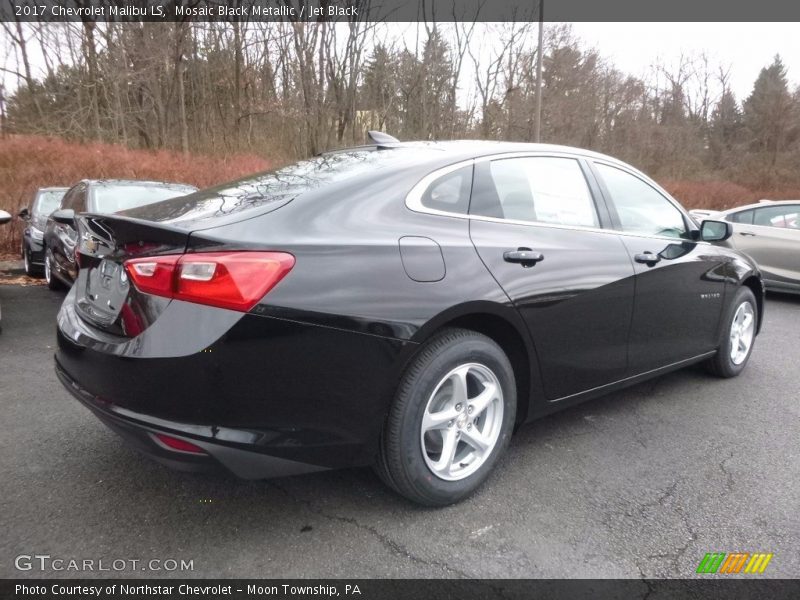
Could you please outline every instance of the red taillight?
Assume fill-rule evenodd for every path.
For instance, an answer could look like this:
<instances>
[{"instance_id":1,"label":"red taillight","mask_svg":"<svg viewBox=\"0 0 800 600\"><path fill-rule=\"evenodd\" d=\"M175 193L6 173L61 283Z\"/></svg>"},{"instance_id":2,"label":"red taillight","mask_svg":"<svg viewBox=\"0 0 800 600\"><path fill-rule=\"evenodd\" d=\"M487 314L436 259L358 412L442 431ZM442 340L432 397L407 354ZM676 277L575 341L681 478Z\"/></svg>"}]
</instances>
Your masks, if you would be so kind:
<instances>
[{"instance_id":1,"label":"red taillight","mask_svg":"<svg viewBox=\"0 0 800 600\"><path fill-rule=\"evenodd\" d=\"M291 254L280 252L243 252L218 252L160 256L132 259L125 262L126 271L137 289L145 293L245 312L249 310L294 267L295 259Z\"/></svg>"},{"instance_id":2,"label":"red taillight","mask_svg":"<svg viewBox=\"0 0 800 600\"><path fill-rule=\"evenodd\" d=\"M207 454L201 447L185 440L160 433L151 434L156 440L169 449L181 452L196 454Z\"/></svg>"}]
</instances>

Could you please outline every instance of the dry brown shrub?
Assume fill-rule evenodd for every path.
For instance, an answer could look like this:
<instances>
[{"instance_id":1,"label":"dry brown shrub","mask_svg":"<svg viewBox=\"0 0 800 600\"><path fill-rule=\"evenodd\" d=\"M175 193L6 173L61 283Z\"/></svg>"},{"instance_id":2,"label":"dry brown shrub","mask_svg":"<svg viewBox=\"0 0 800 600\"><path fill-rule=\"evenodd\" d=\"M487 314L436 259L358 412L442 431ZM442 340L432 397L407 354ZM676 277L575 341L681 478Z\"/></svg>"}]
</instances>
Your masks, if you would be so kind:
<instances>
[{"instance_id":1,"label":"dry brown shrub","mask_svg":"<svg viewBox=\"0 0 800 600\"><path fill-rule=\"evenodd\" d=\"M76 143L53 137L12 135L0 140L0 208L14 214L29 203L37 188L51 186L70 186L82 179L115 178L142 179L187 183L202 188L268 169L273 165L284 161L250 155L236 155L225 157L216 157L200 155L187 155L173 151L132 150L119 145L99 143ZM0 227L0 251L14 251L18 248L23 224L18 218L12 224Z\"/></svg>"}]
</instances>

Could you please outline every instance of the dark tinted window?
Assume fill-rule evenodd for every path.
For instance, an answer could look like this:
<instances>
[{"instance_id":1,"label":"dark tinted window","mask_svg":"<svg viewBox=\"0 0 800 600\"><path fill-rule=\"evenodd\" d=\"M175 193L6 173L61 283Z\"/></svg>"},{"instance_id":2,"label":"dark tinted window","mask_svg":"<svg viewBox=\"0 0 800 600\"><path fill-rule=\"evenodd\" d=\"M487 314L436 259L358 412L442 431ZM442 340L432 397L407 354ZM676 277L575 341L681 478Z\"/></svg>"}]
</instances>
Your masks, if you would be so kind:
<instances>
[{"instance_id":1,"label":"dark tinted window","mask_svg":"<svg viewBox=\"0 0 800 600\"><path fill-rule=\"evenodd\" d=\"M474 202L473 214L516 220L575 226L598 227L599 223L592 197L579 163L575 159L556 157L525 157L495 160L491 162L487 172L482 170L483 177L489 180L481 183L478 201Z\"/></svg>"},{"instance_id":2,"label":"dark tinted window","mask_svg":"<svg viewBox=\"0 0 800 600\"><path fill-rule=\"evenodd\" d=\"M431 183L421 197L422 205L431 209L453 213L467 214L472 183L472 166L466 166L450 173L443 175Z\"/></svg>"},{"instance_id":3,"label":"dark tinted window","mask_svg":"<svg viewBox=\"0 0 800 600\"><path fill-rule=\"evenodd\" d=\"M737 212L730 215L727 220L731 222L738 223L751 224L753 223L754 209Z\"/></svg>"},{"instance_id":4,"label":"dark tinted window","mask_svg":"<svg viewBox=\"0 0 800 600\"><path fill-rule=\"evenodd\" d=\"M61 208L66 209L71 209L77 213L86 211L85 194L87 188L86 184L81 183L68 190L63 199Z\"/></svg>"},{"instance_id":5,"label":"dark tinted window","mask_svg":"<svg viewBox=\"0 0 800 600\"><path fill-rule=\"evenodd\" d=\"M800 205L780 205L754 209L755 213L753 223L755 225L794 229L800 229Z\"/></svg>"},{"instance_id":6,"label":"dark tinted window","mask_svg":"<svg viewBox=\"0 0 800 600\"><path fill-rule=\"evenodd\" d=\"M682 213L663 195L645 181L621 169L596 162L596 167L605 184L617 213L623 231L645 235L652 235L668 237L687 238L688 234Z\"/></svg>"}]
</instances>

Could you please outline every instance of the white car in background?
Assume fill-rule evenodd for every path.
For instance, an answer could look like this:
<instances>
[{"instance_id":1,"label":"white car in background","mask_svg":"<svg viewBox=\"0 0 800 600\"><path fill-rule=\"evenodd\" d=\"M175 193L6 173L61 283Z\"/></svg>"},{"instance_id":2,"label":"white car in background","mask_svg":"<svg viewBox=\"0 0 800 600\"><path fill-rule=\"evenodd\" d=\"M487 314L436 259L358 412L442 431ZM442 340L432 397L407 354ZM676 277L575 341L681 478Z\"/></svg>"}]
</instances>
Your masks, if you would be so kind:
<instances>
[{"instance_id":1,"label":"white car in background","mask_svg":"<svg viewBox=\"0 0 800 600\"><path fill-rule=\"evenodd\" d=\"M796 293L800 293L800 200L774 201L768 199L760 202L723 211L693 210L689 212L696 220L711 219L729 221L733 226L734 233L728 240L718 243L745 252L756 261L761 269L764 282L768 290Z\"/></svg>"}]
</instances>

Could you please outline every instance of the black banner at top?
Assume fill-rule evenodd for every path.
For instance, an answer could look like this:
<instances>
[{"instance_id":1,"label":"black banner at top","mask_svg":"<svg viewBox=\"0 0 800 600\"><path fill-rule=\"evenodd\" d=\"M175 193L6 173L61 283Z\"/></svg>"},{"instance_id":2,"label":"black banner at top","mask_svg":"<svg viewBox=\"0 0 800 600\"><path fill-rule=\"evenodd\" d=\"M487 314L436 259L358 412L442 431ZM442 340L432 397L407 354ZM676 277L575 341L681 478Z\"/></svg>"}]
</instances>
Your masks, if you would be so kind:
<instances>
[{"instance_id":1,"label":"black banner at top","mask_svg":"<svg viewBox=\"0 0 800 600\"><path fill-rule=\"evenodd\" d=\"M541 7L544 21L561 22L598 22L689 21L693 22L778 21L800 21L800 2L783 0L671 0L667 1L640 0L226 0L0 0L0 20L30 22L94 21L99 22L128 22L139 21L160 22L189 20L212 21L270 21L303 22L356 20L378 22L473 22L538 21Z\"/></svg>"}]
</instances>

